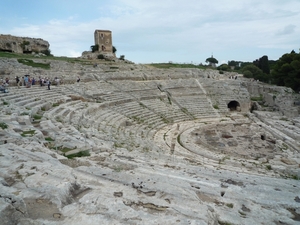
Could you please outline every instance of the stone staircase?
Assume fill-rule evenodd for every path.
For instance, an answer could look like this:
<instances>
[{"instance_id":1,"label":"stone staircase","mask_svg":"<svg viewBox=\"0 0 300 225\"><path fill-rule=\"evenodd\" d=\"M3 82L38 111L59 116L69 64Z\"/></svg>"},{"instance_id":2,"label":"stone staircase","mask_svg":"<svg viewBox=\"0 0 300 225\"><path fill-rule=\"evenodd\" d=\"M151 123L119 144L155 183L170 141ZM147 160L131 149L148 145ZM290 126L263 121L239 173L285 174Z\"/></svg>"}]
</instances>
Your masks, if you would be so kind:
<instances>
[{"instance_id":1,"label":"stone staircase","mask_svg":"<svg viewBox=\"0 0 300 225\"><path fill-rule=\"evenodd\" d=\"M201 73L194 72L184 73L180 70L171 70L173 79L169 79L170 71L162 70L158 73L154 73L150 70L142 73L137 72L135 79L123 80L131 71L113 72L109 78L105 72L87 69L97 80L92 82L84 82L55 86L51 86L51 90L47 90L47 87L33 86L29 88L22 87L19 89L15 87L11 88L9 93L1 95L1 99L14 105L25 111L30 115L41 114L42 118L39 124L35 127L56 141L56 145L61 144L71 147L83 147L85 141L91 141L91 147L103 142L112 143L117 147L123 147L129 149L157 148L153 142L155 133L167 125L198 119L220 117L219 112L213 106L213 102L205 95L210 86ZM138 79L145 76L148 80Z\"/></svg>"}]
</instances>

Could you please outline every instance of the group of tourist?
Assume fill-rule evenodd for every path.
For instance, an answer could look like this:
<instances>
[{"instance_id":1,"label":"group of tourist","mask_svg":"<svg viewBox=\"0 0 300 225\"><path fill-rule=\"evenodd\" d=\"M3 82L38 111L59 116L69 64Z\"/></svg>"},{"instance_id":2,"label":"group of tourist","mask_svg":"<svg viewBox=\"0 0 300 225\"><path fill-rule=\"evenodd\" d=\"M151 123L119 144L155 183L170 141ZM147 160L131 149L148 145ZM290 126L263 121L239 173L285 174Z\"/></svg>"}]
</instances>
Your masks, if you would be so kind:
<instances>
[{"instance_id":1,"label":"group of tourist","mask_svg":"<svg viewBox=\"0 0 300 225\"><path fill-rule=\"evenodd\" d=\"M26 75L20 79L17 75L16 78L16 83L19 89L22 86L26 86L24 87L29 88L33 85L36 85L38 83L41 87L43 86L47 86L49 91L50 89L51 83L50 78L40 77L42 76L40 76L37 81L35 78L32 78L28 75ZM60 79L56 77L55 77L54 81L56 85L59 85L60 83Z\"/></svg>"},{"instance_id":2,"label":"group of tourist","mask_svg":"<svg viewBox=\"0 0 300 225\"><path fill-rule=\"evenodd\" d=\"M33 76L33 78L30 77L30 75L26 75L20 78L19 76L17 76L15 78L17 87L19 88L22 86L26 86L24 87L29 88L33 85L37 85L38 83L41 87L43 86L47 86L49 91L50 89L51 83L50 78L43 77L39 76L40 77L36 80ZM1 79L0 82L0 92L6 93L8 92L9 80L8 78L4 79ZM53 79L55 85L59 86L62 82L58 77L55 77L54 80ZM80 77L78 76L76 80L77 83L81 82L80 81Z\"/></svg>"},{"instance_id":3,"label":"group of tourist","mask_svg":"<svg viewBox=\"0 0 300 225\"><path fill-rule=\"evenodd\" d=\"M232 74L229 78L230 79L235 79L236 80L237 79L237 75L233 76Z\"/></svg>"}]
</instances>

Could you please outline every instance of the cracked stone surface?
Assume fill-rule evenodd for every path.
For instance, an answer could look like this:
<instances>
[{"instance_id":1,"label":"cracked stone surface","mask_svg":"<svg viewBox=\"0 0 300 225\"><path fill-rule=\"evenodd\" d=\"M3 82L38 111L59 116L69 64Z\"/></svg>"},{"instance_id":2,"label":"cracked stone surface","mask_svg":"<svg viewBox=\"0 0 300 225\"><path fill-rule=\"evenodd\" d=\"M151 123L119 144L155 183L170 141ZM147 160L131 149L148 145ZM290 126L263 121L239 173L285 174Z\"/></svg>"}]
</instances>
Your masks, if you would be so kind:
<instances>
[{"instance_id":1,"label":"cracked stone surface","mask_svg":"<svg viewBox=\"0 0 300 225\"><path fill-rule=\"evenodd\" d=\"M273 110L274 104L281 104L279 95L272 107L250 112L252 90L259 93L262 83L253 83L241 77L237 80L229 80L227 73L220 75L218 71L189 69L163 70L136 65L120 65L120 71L106 74L107 65L103 64L96 69L85 65L81 83L53 86L50 93L43 87L22 88L10 87L10 93L0 95L1 116L0 141L0 225L23 224L28 225L91 224L222 224L299 224L300 218L300 121L298 108L294 106ZM57 68L74 69L74 75L80 66L52 62L54 66L53 76L57 75ZM226 106L231 99L239 101L241 108L231 112ZM10 67L13 75L25 69L14 61L15 65ZM293 97L282 96L285 102ZM217 102L219 109L213 107ZM281 91L288 96L289 92Z\"/></svg>"}]
</instances>

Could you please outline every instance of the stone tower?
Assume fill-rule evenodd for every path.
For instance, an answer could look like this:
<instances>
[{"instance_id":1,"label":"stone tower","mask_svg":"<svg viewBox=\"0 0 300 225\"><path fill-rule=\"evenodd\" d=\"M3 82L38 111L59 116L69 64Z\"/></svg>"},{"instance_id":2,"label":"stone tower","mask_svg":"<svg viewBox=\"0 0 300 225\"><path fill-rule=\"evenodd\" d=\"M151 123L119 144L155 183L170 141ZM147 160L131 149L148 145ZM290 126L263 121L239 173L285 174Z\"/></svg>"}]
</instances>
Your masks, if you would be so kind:
<instances>
[{"instance_id":1,"label":"stone tower","mask_svg":"<svg viewBox=\"0 0 300 225\"><path fill-rule=\"evenodd\" d=\"M111 53L113 52L112 41L112 35L111 31L107 30L95 30L94 34L95 44L95 45L99 45L99 52L107 53Z\"/></svg>"}]
</instances>

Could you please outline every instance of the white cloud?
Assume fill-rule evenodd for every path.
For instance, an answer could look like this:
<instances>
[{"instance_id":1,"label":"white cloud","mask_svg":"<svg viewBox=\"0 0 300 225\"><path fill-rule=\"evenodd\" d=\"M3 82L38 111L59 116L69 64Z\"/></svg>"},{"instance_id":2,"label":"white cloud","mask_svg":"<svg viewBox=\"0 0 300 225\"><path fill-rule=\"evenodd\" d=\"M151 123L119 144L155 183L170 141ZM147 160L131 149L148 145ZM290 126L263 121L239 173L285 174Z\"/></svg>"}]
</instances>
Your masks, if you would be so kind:
<instances>
[{"instance_id":1,"label":"white cloud","mask_svg":"<svg viewBox=\"0 0 300 225\"><path fill-rule=\"evenodd\" d=\"M292 23L300 20L300 2L296 0L281 1L277 0L269 0L261 1L257 0L241 1L237 0L209 1L189 0L184 3L178 0L150 1L120 0L118 1L109 1L105 6L96 0L90 13L94 15L87 21L79 20L88 16L77 10L71 15L67 15L61 19L52 19L42 24L38 24L33 21L29 24L14 25L9 31L12 35L38 37L48 40L53 54L74 56L89 49L94 43L94 29L104 29L111 30L113 35L113 43L118 49L118 54L128 55L128 59L137 62L150 62L159 59L165 61L204 61L213 51L220 62L234 59L238 60L242 58L240 54L244 52L244 58L251 60L261 57L261 51L268 55L268 50L274 52L274 49L290 51L290 48L299 48L299 26Z\"/></svg>"},{"instance_id":2,"label":"white cloud","mask_svg":"<svg viewBox=\"0 0 300 225\"><path fill-rule=\"evenodd\" d=\"M296 25L288 24L290 25L285 26L284 28L277 32L279 33L276 34L281 35L288 35L293 33L297 30L294 29L296 29Z\"/></svg>"}]
</instances>

